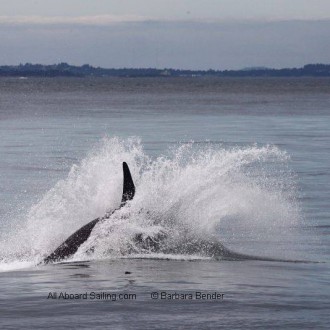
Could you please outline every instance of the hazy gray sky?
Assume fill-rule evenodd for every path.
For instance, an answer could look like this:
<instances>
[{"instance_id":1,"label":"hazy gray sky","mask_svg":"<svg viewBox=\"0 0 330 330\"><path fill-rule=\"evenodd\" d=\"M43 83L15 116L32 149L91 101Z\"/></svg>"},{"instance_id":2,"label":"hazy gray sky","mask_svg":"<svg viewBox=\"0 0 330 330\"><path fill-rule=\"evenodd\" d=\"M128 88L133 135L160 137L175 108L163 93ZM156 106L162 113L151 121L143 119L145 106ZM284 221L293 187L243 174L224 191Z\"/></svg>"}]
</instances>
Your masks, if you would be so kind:
<instances>
[{"instance_id":1,"label":"hazy gray sky","mask_svg":"<svg viewBox=\"0 0 330 330\"><path fill-rule=\"evenodd\" d=\"M289 67L318 62L330 63L330 44L329 40L330 22L330 0L55 0L0 0L0 64L15 64L28 62L49 64L63 61L73 64L82 64L87 63L98 66L111 67L166 67L200 69L223 69L253 66Z\"/></svg>"},{"instance_id":2,"label":"hazy gray sky","mask_svg":"<svg viewBox=\"0 0 330 330\"><path fill-rule=\"evenodd\" d=\"M0 0L1 10L1 15L8 16L22 15L26 16L30 15L37 16L71 16L116 15L120 16L131 15L142 16L155 19L162 19L167 18L171 19L200 18L216 18L253 19L257 18L270 19L287 19L298 18L302 19L329 18L330 14L330 0L55 0Z\"/></svg>"}]
</instances>

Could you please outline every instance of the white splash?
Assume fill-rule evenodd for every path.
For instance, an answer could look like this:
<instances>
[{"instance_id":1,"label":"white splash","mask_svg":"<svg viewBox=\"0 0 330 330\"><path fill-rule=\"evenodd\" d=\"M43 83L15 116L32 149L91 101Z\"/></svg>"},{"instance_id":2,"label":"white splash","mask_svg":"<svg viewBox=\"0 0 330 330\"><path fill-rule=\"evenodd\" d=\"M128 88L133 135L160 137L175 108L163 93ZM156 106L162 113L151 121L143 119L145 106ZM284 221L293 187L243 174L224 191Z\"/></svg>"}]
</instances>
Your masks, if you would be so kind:
<instances>
[{"instance_id":1,"label":"white splash","mask_svg":"<svg viewBox=\"0 0 330 330\"><path fill-rule=\"evenodd\" d=\"M293 176L288 167L288 155L274 146L259 146L237 147L228 149L208 144L203 147L193 143L183 144L168 151L168 155L163 155L153 159L146 155L139 139L135 138L124 140L117 138L104 138L79 165L73 165L67 178L58 182L37 204L32 206L26 217L26 221L14 226L12 232L0 243L2 264L10 261L37 262L51 252L75 231L88 222L119 206L122 192L122 162L126 161L129 165L136 188L136 194L133 200L113 215L110 220L97 224L90 237L79 249L73 260L126 257L130 255L151 257L148 253L135 244L134 237L139 234L151 237L164 233L171 238L170 243L179 246L191 238L207 240L215 238L228 244L239 241L243 244L245 239L262 240L276 230L283 231L297 224L300 218L299 209L295 200L296 191ZM160 250L159 257L167 253ZM181 258L179 250L175 257Z\"/></svg>"}]
</instances>

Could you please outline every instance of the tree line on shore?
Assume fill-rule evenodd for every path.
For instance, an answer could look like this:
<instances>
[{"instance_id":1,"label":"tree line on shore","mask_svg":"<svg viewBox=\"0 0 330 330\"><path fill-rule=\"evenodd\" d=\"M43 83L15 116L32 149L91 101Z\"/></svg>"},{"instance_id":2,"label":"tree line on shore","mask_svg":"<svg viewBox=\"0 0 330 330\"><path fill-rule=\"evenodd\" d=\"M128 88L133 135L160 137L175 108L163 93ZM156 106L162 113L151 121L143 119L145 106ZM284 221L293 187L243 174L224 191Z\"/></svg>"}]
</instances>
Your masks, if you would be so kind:
<instances>
[{"instance_id":1,"label":"tree line on shore","mask_svg":"<svg viewBox=\"0 0 330 330\"><path fill-rule=\"evenodd\" d=\"M25 77L56 77L60 76L67 77L86 77L90 76L99 77L184 77L204 76L223 77L302 77L306 76L321 77L330 77L330 64L308 64L300 68L286 68L280 69L262 68L250 68L239 70L191 70L169 69L143 68L130 68L110 69L92 66L87 64L80 66L70 65L66 63L61 63L52 65L48 65L25 63L27 64L0 66L0 76Z\"/></svg>"}]
</instances>

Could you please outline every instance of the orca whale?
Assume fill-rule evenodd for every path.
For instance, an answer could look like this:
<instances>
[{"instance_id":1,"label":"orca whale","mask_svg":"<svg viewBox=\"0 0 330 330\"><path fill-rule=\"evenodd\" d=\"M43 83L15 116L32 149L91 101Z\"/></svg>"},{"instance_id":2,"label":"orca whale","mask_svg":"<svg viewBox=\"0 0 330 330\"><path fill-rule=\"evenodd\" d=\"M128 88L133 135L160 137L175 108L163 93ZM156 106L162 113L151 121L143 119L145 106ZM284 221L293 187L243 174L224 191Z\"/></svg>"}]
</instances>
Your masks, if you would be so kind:
<instances>
[{"instance_id":1,"label":"orca whale","mask_svg":"<svg viewBox=\"0 0 330 330\"><path fill-rule=\"evenodd\" d=\"M53 262L57 262L66 259L76 253L78 249L89 237L92 231L96 224L110 218L110 216L127 203L127 201L132 200L135 194L135 186L128 166L126 162L123 162L123 190L121 203L119 207L111 212L107 213L102 217L97 218L85 225L74 233L53 252L42 261L46 264Z\"/></svg>"},{"instance_id":2,"label":"orca whale","mask_svg":"<svg viewBox=\"0 0 330 330\"><path fill-rule=\"evenodd\" d=\"M179 245L173 244L170 236L164 232L161 232L153 236L145 236L142 234L137 234L134 239L135 246L138 250L133 249L129 253L133 254L142 250L148 253L154 253L161 252L165 254L193 254L202 255L216 259L227 260L249 260L270 261L293 262L307 262L300 260L292 260L278 259L266 257L261 257L237 253L228 249L216 239L210 239L206 240L190 237L181 240ZM97 223L107 220L119 209L126 205L127 201L132 200L135 194L135 186L127 163L123 161L123 190L121 203L119 207L111 212L106 213L103 217L97 218L88 223L75 232L53 252L45 258L40 264L45 264L62 261L75 254L79 248L89 237L93 229Z\"/></svg>"}]
</instances>

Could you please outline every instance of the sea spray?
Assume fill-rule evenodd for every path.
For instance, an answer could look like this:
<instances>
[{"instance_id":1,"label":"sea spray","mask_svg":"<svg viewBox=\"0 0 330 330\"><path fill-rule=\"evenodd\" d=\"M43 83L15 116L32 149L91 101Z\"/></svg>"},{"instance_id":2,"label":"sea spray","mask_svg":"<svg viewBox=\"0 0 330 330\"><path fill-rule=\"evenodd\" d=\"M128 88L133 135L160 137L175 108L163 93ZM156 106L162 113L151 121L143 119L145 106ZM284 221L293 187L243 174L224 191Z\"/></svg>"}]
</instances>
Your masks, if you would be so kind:
<instances>
[{"instance_id":1,"label":"sea spray","mask_svg":"<svg viewBox=\"0 0 330 330\"><path fill-rule=\"evenodd\" d=\"M234 244L238 249L251 248L251 244L243 245L247 242L252 243L269 239L277 241L274 232L284 233L299 222L300 214L296 199L295 178L288 166L289 156L274 146L252 146L225 148L220 145L187 143L170 148L167 153L156 158L150 158L145 152L139 138L121 139L116 137L103 139L79 164L73 165L66 179L60 181L33 206L25 216L25 220L6 239L2 257L12 261L22 260L35 262L51 252L76 230L88 222L118 207L120 203L122 190L122 162L125 161L129 164L136 187L136 197L112 216L110 220L98 224L87 241L82 245L74 257L77 260L137 256L149 256L150 252L137 245L134 239L138 234L144 237L167 237L161 243L159 253L160 258L168 249L169 245L177 247L177 255L189 252L182 247L200 240L219 240L229 245ZM280 251L268 251L264 248L262 252L276 255ZM171 251L175 258L175 249ZM16 251L9 255L9 251Z\"/></svg>"}]
</instances>

